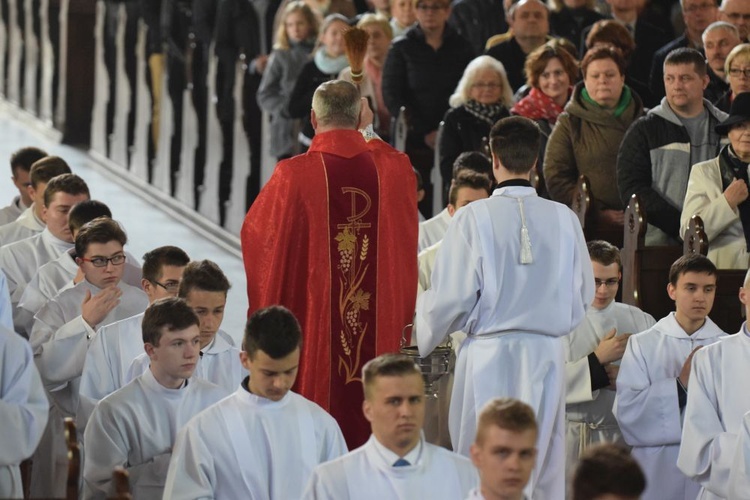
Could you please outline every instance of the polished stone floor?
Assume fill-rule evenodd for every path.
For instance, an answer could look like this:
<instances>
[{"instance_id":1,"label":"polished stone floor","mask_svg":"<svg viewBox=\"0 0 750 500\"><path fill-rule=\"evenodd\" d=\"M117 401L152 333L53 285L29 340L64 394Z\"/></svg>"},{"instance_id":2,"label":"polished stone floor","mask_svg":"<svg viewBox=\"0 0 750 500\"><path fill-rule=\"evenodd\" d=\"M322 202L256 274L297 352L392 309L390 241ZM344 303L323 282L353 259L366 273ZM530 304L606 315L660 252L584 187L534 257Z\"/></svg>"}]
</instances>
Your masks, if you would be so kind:
<instances>
[{"instance_id":1,"label":"polished stone floor","mask_svg":"<svg viewBox=\"0 0 750 500\"><path fill-rule=\"evenodd\" d=\"M192 259L209 259L215 261L224 271L232 284L229 294L222 328L233 336L239 345L245 323L247 307L246 282L241 259L235 251L227 250L225 246L217 244L211 235L197 228L172 210L162 209L122 185L122 180L109 171L84 151L58 143L0 107L0 206L6 206L17 192L10 179L11 175L8 160L14 151L25 146L38 146L51 154L60 156L68 162L72 170L87 182L93 199L100 200L109 206L115 219L123 225L129 237L128 250L139 257L149 250L162 245L175 245L184 249Z\"/></svg>"}]
</instances>

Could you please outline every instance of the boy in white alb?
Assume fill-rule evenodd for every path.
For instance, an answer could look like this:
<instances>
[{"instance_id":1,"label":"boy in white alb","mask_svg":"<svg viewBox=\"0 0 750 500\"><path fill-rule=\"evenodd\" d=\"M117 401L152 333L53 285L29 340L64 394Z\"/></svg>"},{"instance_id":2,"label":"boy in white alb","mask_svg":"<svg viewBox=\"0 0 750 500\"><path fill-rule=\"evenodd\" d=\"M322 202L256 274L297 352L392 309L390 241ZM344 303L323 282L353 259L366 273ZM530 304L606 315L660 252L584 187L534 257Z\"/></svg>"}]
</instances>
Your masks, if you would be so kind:
<instances>
[{"instance_id":1,"label":"boy in white alb","mask_svg":"<svg viewBox=\"0 0 750 500\"><path fill-rule=\"evenodd\" d=\"M632 454L640 464L647 478L647 486L643 500L693 500L698 496L699 485L688 478L677 467L677 458L681 440L683 413L687 400L688 389L692 390L691 366L694 353L702 347L714 343L726 336L708 316L714 301L716 285L716 268L706 257L694 254L681 257L670 268L667 291L671 299L675 301L675 311L659 321L650 329L630 337L620 368L617 380L617 393L614 412L626 443L633 447Z\"/></svg>"},{"instance_id":2,"label":"boy in white alb","mask_svg":"<svg viewBox=\"0 0 750 500\"><path fill-rule=\"evenodd\" d=\"M466 456L475 437L477 414L486 402L497 397L514 397L535 408L539 426L539 459L525 494L533 498L555 498L565 487L565 387L563 338L579 325L594 295L594 281L580 222L568 207L539 197L527 179L537 160L541 132L535 123L523 117L509 117L496 122L490 133L495 177L499 184L489 199L476 201L458 211L446 233L432 273L432 286L417 301L417 343L421 355L426 356L451 333L459 330L468 334L458 355L450 408L449 425L453 449Z\"/></svg>"},{"instance_id":3,"label":"boy in white alb","mask_svg":"<svg viewBox=\"0 0 750 500\"><path fill-rule=\"evenodd\" d=\"M168 474L164 498L175 499L215 498L284 500L300 498L304 486L316 464L336 458L346 452L346 445L336 421L317 405L290 390L295 380L299 365L301 337L300 326L290 311L280 306L255 311L247 323L241 356L243 365L250 373L232 395L193 418L178 436Z\"/></svg>"},{"instance_id":4,"label":"boy in white alb","mask_svg":"<svg viewBox=\"0 0 750 500\"><path fill-rule=\"evenodd\" d=\"M499 398L490 401L482 410L478 418L476 439L471 448L471 458L479 473L481 482L479 487L471 491L466 500L525 500L524 489L530 478L535 465L537 453L536 445L538 429L533 409L520 401L508 398Z\"/></svg>"},{"instance_id":5,"label":"boy in white alb","mask_svg":"<svg viewBox=\"0 0 750 500\"><path fill-rule=\"evenodd\" d=\"M29 193L30 179L30 170L33 163L48 155L43 150L33 147L25 147L14 152L10 159L10 164L12 176L11 179L18 190L19 195L14 197L9 205L0 209L0 226L7 224L16 220L24 210L30 207L33 202Z\"/></svg>"},{"instance_id":6,"label":"boy in white alb","mask_svg":"<svg viewBox=\"0 0 750 500\"><path fill-rule=\"evenodd\" d=\"M615 385L621 359L631 335L646 330L655 324L653 317L637 308L614 301L621 277L621 262L619 250L607 241L598 240L587 242L596 288L595 297L580 325L564 339L566 359L566 432L567 470L572 471L581 452L599 442L624 442L618 425L612 410L615 398Z\"/></svg>"},{"instance_id":7,"label":"boy in white alb","mask_svg":"<svg viewBox=\"0 0 750 500\"><path fill-rule=\"evenodd\" d=\"M81 378L77 416L77 427L82 432L96 403L127 383L126 374L134 359L143 353L143 344L142 323L144 314L142 313L101 327L91 341L87 350ZM163 246L146 253L143 257L143 275L141 286L151 304L160 299L176 296L185 267L189 262L189 257L182 249L172 246Z\"/></svg>"},{"instance_id":8,"label":"boy in white alb","mask_svg":"<svg viewBox=\"0 0 750 500\"><path fill-rule=\"evenodd\" d=\"M247 374L240 361L240 352L234 344L232 337L221 329L228 292L231 285L219 266L210 260L193 261L185 267L180 284L178 296L185 299L201 320L201 357L195 372L195 376L205 379L224 388L229 392L234 392ZM148 358L143 354L134 359L126 375L126 382L144 372L148 365Z\"/></svg>"},{"instance_id":9,"label":"boy in white alb","mask_svg":"<svg viewBox=\"0 0 750 500\"><path fill-rule=\"evenodd\" d=\"M218 386L192 376L199 357L199 320L190 307L181 299L171 297L158 300L150 305L143 316L143 345L151 360L149 370L124 387L107 396L97 404L84 435L85 450L83 499L108 498L114 495L112 472L117 465L128 470L133 499L161 499L173 445L177 433L193 416L225 397L228 393Z\"/></svg>"},{"instance_id":10,"label":"boy in white alb","mask_svg":"<svg viewBox=\"0 0 750 500\"><path fill-rule=\"evenodd\" d=\"M408 500L418 498L434 498L457 499L464 498L478 483L477 472L467 458L426 442L422 435L425 404L424 383L420 370L409 357L393 354L384 354L370 361L363 367L363 381L365 396L363 411L372 428L372 435L363 446L339 458L316 467L302 498L309 500L378 500L386 498L394 500Z\"/></svg>"},{"instance_id":11,"label":"boy in white alb","mask_svg":"<svg viewBox=\"0 0 750 500\"><path fill-rule=\"evenodd\" d=\"M701 485L701 499L735 499L750 498L750 490L744 491L740 497L729 493L729 478L736 449L737 437L742 432L743 418L750 409L750 391L743 388L742 384L750 372L750 332L746 321L738 333L702 350L695 355L684 417L682 440L677 464L681 471ZM740 301L744 306L747 319L750 312L750 272L739 292Z\"/></svg>"}]
</instances>

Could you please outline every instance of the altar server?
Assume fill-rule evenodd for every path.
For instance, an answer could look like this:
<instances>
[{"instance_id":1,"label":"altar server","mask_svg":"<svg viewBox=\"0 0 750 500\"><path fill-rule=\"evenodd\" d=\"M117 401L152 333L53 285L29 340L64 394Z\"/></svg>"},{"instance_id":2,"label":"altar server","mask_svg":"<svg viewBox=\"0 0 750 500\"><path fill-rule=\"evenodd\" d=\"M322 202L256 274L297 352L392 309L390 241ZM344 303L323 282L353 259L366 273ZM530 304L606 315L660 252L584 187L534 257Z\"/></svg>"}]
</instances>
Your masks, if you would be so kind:
<instances>
[{"instance_id":1,"label":"altar server","mask_svg":"<svg viewBox=\"0 0 750 500\"><path fill-rule=\"evenodd\" d=\"M730 471L735 454L737 437L741 433L743 417L750 409L750 393L742 385L750 372L750 334L746 321L738 333L702 350L695 355L684 417L682 440L677 465L687 476L692 478L702 486L701 499L737 499L750 498L750 490L746 490L741 496L732 496L728 490ZM746 317L750 310L750 274L748 274L739 292L739 298L745 309Z\"/></svg>"},{"instance_id":2,"label":"altar server","mask_svg":"<svg viewBox=\"0 0 750 500\"><path fill-rule=\"evenodd\" d=\"M432 287L420 296L417 307L417 343L422 356L429 354L449 333L460 330L468 335L461 348L456 365L449 420L453 449L466 456L475 437L477 414L486 402L496 397L514 397L532 406L537 414L539 429L539 459L525 494L530 497L555 498L565 487L565 389L563 337L578 326L594 296L594 279L579 221L568 207L539 197L528 180L539 150L540 132L536 123L522 117L508 117L495 124L490 133L494 174L499 184L489 199L476 201L458 211L447 231L432 274Z\"/></svg>"},{"instance_id":3,"label":"altar server","mask_svg":"<svg viewBox=\"0 0 750 500\"><path fill-rule=\"evenodd\" d=\"M320 500L363 500L432 498L463 499L478 483L477 472L467 458L426 442L422 436L425 403L424 384L420 370L409 357L393 354L385 354L371 360L363 367L363 380L365 396L363 411L371 426L372 434L365 444L340 458L316 467L302 498Z\"/></svg>"},{"instance_id":4,"label":"altar server","mask_svg":"<svg viewBox=\"0 0 750 500\"><path fill-rule=\"evenodd\" d=\"M172 297L158 300L149 306L143 316L143 345L151 361L149 369L130 383L103 399L95 408L85 432L84 492L83 499L108 498L114 495L112 472L115 466L122 466L128 471L133 499L161 499L174 441L177 433L193 416L225 397L228 393L218 386L192 376L200 354L200 331L198 318L184 300Z\"/></svg>"},{"instance_id":5,"label":"altar server","mask_svg":"<svg viewBox=\"0 0 750 500\"><path fill-rule=\"evenodd\" d=\"M11 179L17 189L19 194L13 198L9 205L0 209L0 226L12 222L18 218L23 211L30 207L33 201L29 193L30 181L30 169L33 164L40 159L48 155L41 149L34 147L24 147L14 152L10 159L10 164L12 176Z\"/></svg>"},{"instance_id":6,"label":"altar server","mask_svg":"<svg viewBox=\"0 0 750 500\"><path fill-rule=\"evenodd\" d=\"M33 361L33 355L27 342L12 331L4 327L0 327L0 421L3 425L0 429L0 492L0 498L23 498L23 492L19 464L25 459L31 456L40 440L48 418L49 405L38 373Z\"/></svg>"},{"instance_id":7,"label":"altar server","mask_svg":"<svg viewBox=\"0 0 750 500\"><path fill-rule=\"evenodd\" d=\"M224 314L228 290L231 286L227 278L217 264L209 260L190 262L184 269L179 288L178 296L184 299L200 318L201 324L201 356L195 371L195 376L209 381L224 388L229 392L233 392L248 374L240 361L240 352L231 336L220 329ZM148 357L142 354L134 359L126 375L126 382L144 372L148 365Z\"/></svg>"},{"instance_id":8,"label":"altar server","mask_svg":"<svg viewBox=\"0 0 750 500\"><path fill-rule=\"evenodd\" d=\"M192 419L178 437L169 469L164 497L172 500L203 498L251 498L257 500L298 499L314 467L318 464L338 457L346 452L345 440L335 420L317 405L290 390L296 378L300 359L301 333L299 323L288 310L279 305L255 311L247 323L241 356L242 364L250 373L233 394ZM370 484L360 483L359 487L370 488Z\"/></svg>"},{"instance_id":9,"label":"altar server","mask_svg":"<svg viewBox=\"0 0 750 500\"><path fill-rule=\"evenodd\" d=\"M580 454L592 445L601 442L624 442L612 409L615 398L615 385L619 369L619 364L631 335L651 328L656 323L652 316L635 307L615 302L622 271L620 253L616 246L598 239L587 243L596 287L595 297L583 321L569 336L564 337L566 360L566 442L567 458L566 467L570 472L575 466Z\"/></svg>"},{"instance_id":10,"label":"altar server","mask_svg":"<svg viewBox=\"0 0 750 500\"><path fill-rule=\"evenodd\" d=\"M87 350L81 378L77 416L78 429L83 429L94 407L98 401L125 385L127 371L135 358L143 353L143 343L142 324L144 312L101 327L91 341ZM143 276L141 284L150 304L159 299L176 296L179 288L185 266L189 263L189 256L181 249L174 246L163 246L146 253L143 257Z\"/></svg>"},{"instance_id":11,"label":"altar server","mask_svg":"<svg viewBox=\"0 0 750 500\"><path fill-rule=\"evenodd\" d=\"M617 393L614 412L626 442L633 447L632 453L641 466L647 478L647 487L642 499L647 500L695 500L700 486L681 472L676 465L681 440L682 416L688 397L688 390L692 393L694 385L690 375L693 356L697 350L726 336L708 317L715 297L716 271L714 264L702 255L691 254L680 258L671 265L667 290L671 299L675 301L675 311L659 321L651 328L630 338L622 360L617 381Z\"/></svg>"}]
</instances>

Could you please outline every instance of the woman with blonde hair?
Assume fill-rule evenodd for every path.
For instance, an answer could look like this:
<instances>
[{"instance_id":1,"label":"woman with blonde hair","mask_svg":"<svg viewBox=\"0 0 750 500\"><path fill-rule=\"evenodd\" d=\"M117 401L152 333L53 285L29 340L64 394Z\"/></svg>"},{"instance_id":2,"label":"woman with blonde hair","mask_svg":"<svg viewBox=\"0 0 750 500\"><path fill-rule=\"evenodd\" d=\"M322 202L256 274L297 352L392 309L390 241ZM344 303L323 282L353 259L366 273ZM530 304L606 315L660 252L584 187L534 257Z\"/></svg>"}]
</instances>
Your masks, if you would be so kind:
<instances>
[{"instance_id":1,"label":"woman with blonde hair","mask_svg":"<svg viewBox=\"0 0 750 500\"><path fill-rule=\"evenodd\" d=\"M294 136L295 121L287 116L286 111L291 93L302 67L308 59L313 48L318 32L318 19L310 7L302 1L295 1L288 4L284 10L276 36L274 46L260 84L257 96L258 105L270 115L271 124L270 145L269 153L280 160L294 155L296 140Z\"/></svg>"},{"instance_id":2,"label":"woman with blonde hair","mask_svg":"<svg viewBox=\"0 0 750 500\"><path fill-rule=\"evenodd\" d=\"M713 104L720 109L729 111L732 103L737 95L744 92L750 92L750 44L745 43L735 46L727 56L725 62L725 73L730 87L728 91Z\"/></svg>"},{"instance_id":3,"label":"woman with blonde hair","mask_svg":"<svg viewBox=\"0 0 750 500\"><path fill-rule=\"evenodd\" d=\"M509 116L509 109L512 104L512 90L503 64L491 56L482 55L472 60L465 69L455 91L449 98L450 109L444 115L444 125L440 142L440 167L444 186L450 186L454 161L462 153L468 151L480 151L484 148L491 128L500 119Z\"/></svg>"}]
</instances>

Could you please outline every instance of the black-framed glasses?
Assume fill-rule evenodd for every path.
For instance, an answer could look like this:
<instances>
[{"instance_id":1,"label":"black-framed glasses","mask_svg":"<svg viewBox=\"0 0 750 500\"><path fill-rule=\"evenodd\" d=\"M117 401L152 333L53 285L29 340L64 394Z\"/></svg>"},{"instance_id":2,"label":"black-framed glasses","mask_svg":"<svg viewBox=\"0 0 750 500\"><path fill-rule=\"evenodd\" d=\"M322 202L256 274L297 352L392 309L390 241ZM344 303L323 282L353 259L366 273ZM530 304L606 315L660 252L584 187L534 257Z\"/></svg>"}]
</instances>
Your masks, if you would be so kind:
<instances>
[{"instance_id":1,"label":"black-framed glasses","mask_svg":"<svg viewBox=\"0 0 750 500\"><path fill-rule=\"evenodd\" d=\"M745 78L750 78L750 68L741 69L739 68L730 68L729 71L729 75L735 77L739 77L744 75Z\"/></svg>"},{"instance_id":2,"label":"black-framed glasses","mask_svg":"<svg viewBox=\"0 0 750 500\"><path fill-rule=\"evenodd\" d=\"M127 257L123 254L117 254L110 258L104 257L96 257L89 259L81 257L80 259L85 262L89 262L95 267L101 268L105 267L110 263L115 266L123 265Z\"/></svg>"},{"instance_id":3,"label":"black-framed glasses","mask_svg":"<svg viewBox=\"0 0 750 500\"><path fill-rule=\"evenodd\" d=\"M165 283L162 283L155 280L149 280L154 284L161 287L170 293L177 293L179 289L180 282L176 281L169 281Z\"/></svg>"},{"instance_id":4,"label":"black-framed glasses","mask_svg":"<svg viewBox=\"0 0 750 500\"><path fill-rule=\"evenodd\" d=\"M595 283L595 288L597 289L604 285L608 288L611 288L617 286L619 282L619 279L615 278L605 280L595 279L597 278L594 279Z\"/></svg>"},{"instance_id":5,"label":"black-framed glasses","mask_svg":"<svg viewBox=\"0 0 750 500\"><path fill-rule=\"evenodd\" d=\"M427 11L438 11L443 10L447 8L447 5L441 4L428 4L420 3L416 5L416 9L418 10Z\"/></svg>"}]
</instances>

